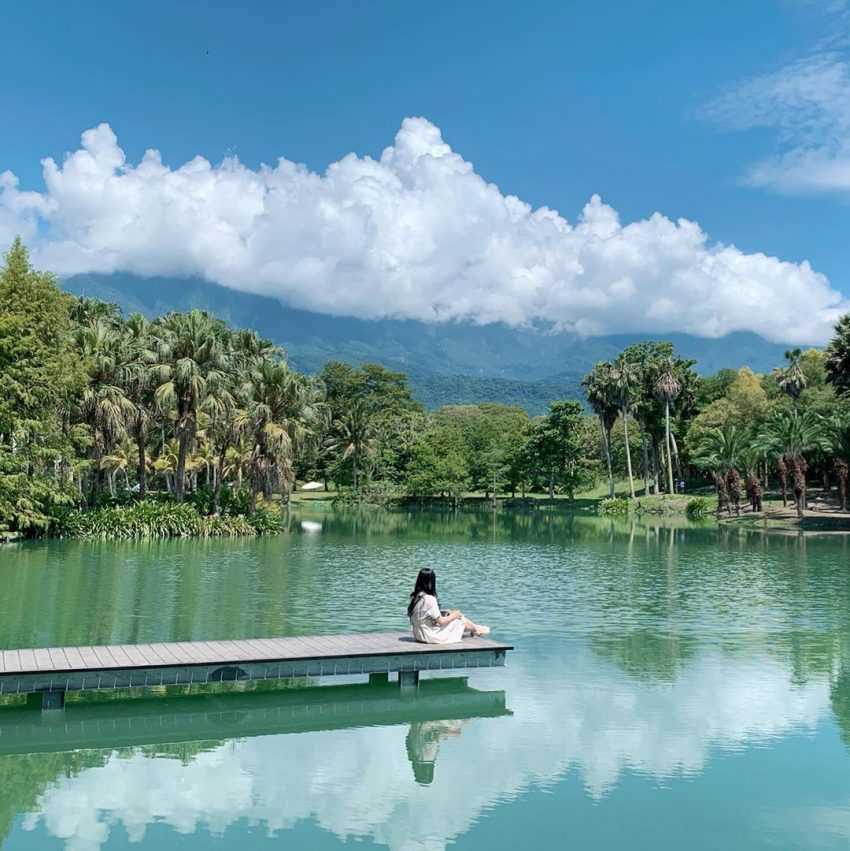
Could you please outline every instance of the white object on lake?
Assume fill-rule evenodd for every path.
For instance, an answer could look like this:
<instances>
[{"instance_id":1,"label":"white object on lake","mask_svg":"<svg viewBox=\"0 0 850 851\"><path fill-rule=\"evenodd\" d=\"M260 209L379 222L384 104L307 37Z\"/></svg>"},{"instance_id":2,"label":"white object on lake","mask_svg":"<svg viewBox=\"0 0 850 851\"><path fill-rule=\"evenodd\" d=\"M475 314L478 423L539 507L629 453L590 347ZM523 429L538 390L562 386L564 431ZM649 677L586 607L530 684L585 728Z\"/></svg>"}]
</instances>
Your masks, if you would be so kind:
<instances>
[{"instance_id":1,"label":"white object on lake","mask_svg":"<svg viewBox=\"0 0 850 851\"><path fill-rule=\"evenodd\" d=\"M301 486L301 491L309 491L320 490L324 488L324 486L322 483L314 481L310 481Z\"/></svg>"},{"instance_id":2,"label":"white object on lake","mask_svg":"<svg viewBox=\"0 0 850 851\"><path fill-rule=\"evenodd\" d=\"M322 525L320 522L307 520L302 520L300 525L303 532L314 533L322 531Z\"/></svg>"}]
</instances>

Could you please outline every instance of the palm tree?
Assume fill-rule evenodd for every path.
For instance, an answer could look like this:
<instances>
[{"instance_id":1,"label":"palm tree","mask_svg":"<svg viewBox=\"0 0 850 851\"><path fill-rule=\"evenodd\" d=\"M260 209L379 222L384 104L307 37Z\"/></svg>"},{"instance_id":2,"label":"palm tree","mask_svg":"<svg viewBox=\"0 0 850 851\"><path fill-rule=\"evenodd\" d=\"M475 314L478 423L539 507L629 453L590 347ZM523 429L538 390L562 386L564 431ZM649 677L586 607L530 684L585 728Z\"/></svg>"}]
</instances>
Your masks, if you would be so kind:
<instances>
[{"instance_id":1,"label":"palm tree","mask_svg":"<svg viewBox=\"0 0 850 851\"><path fill-rule=\"evenodd\" d=\"M100 461L112 452L126 436L127 423L133 412L133 406L124 393L120 380L122 339L112 323L101 318L95 318L88 324L78 329L75 336L75 344L86 366L88 380L78 401L78 413L81 420L88 425L92 436L91 454L94 462L93 491L95 497L100 491L103 468Z\"/></svg>"},{"instance_id":2,"label":"palm tree","mask_svg":"<svg viewBox=\"0 0 850 851\"><path fill-rule=\"evenodd\" d=\"M582 382L588 402L599 419L607 465L609 484L609 495L612 499L615 494L615 487L612 462L611 435L614 425L619 414L619 408L614 391L614 380L612 376L613 366L607 362L601 362L596 364Z\"/></svg>"},{"instance_id":3,"label":"palm tree","mask_svg":"<svg viewBox=\"0 0 850 851\"><path fill-rule=\"evenodd\" d=\"M670 404L675 401L681 391L681 383L676 376L674 363L672 359L668 358L662 362L660 372L655 383L655 394L665 405L665 443L667 467L668 493L674 494L672 464L672 451L670 421Z\"/></svg>"},{"instance_id":4,"label":"palm tree","mask_svg":"<svg viewBox=\"0 0 850 851\"><path fill-rule=\"evenodd\" d=\"M625 447L630 494L631 499L635 499L635 493L629 442L628 424L629 414L636 398L640 384L641 376L638 366L620 355L615 362L610 372L613 394L619 408L623 416L624 426Z\"/></svg>"},{"instance_id":5,"label":"palm tree","mask_svg":"<svg viewBox=\"0 0 850 851\"><path fill-rule=\"evenodd\" d=\"M761 512L763 507L763 488L759 476L759 469L765 458L764 451L757 441L749 441L739 454L740 462L744 469L746 477L746 491L751 503L751 511L756 512Z\"/></svg>"},{"instance_id":6,"label":"palm tree","mask_svg":"<svg viewBox=\"0 0 850 851\"><path fill-rule=\"evenodd\" d=\"M797 514L802 518L806 503L806 471L808 467L805 456L810 450L828 448L828 441L822 418L810 411L801 413L796 409L788 411L777 411L765 424L759 436L759 443L765 451L782 460L787 470L791 473Z\"/></svg>"},{"instance_id":7,"label":"palm tree","mask_svg":"<svg viewBox=\"0 0 850 851\"><path fill-rule=\"evenodd\" d=\"M835 335L828 345L825 352L826 356L825 365L829 382L833 385L838 393L845 394L850 390L850 314L846 314L839 319L834 329Z\"/></svg>"},{"instance_id":8,"label":"palm tree","mask_svg":"<svg viewBox=\"0 0 850 851\"><path fill-rule=\"evenodd\" d=\"M129 427L136 444L137 456L137 470L140 498L145 499L147 490L147 460L146 453L149 427L155 408L155 389L164 379L164 370L158 364L149 322L139 314L133 314L126 322L121 366L119 372L119 380L125 395L133 407L129 419Z\"/></svg>"},{"instance_id":9,"label":"palm tree","mask_svg":"<svg viewBox=\"0 0 850 851\"><path fill-rule=\"evenodd\" d=\"M268 499L273 490L285 487L294 479L294 447L302 435L292 397L298 392L294 387L297 380L284 361L262 359L251 369L248 381L247 402L248 426L251 437L252 508L257 495L261 490Z\"/></svg>"},{"instance_id":10,"label":"palm tree","mask_svg":"<svg viewBox=\"0 0 850 851\"><path fill-rule=\"evenodd\" d=\"M850 413L842 412L834 414L826 423L826 432L833 458L833 466L838 480L842 511L847 512L847 500L848 478L850 474Z\"/></svg>"},{"instance_id":11,"label":"palm tree","mask_svg":"<svg viewBox=\"0 0 850 851\"><path fill-rule=\"evenodd\" d=\"M800 347L784 352L787 363L786 368L779 368L773 371L780 389L794 400L797 400L806 386L807 380L801 366L802 353Z\"/></svg>"},{"instance_id":12,"label":"palm tree","mask_svg":"<svg viewBox=\"0 0 850 851\"><path fill-rule=\"evenodd\" d=\"M177 467L175 473L175 495L179 502L184 497L186 462L195 440L198 424L198 415L202 407L213 409L222 406L229 392L230 368L228 361L227 329L223 322L212 318L205 312L194 310L187 314L171 313L155 324L154 333L157 338L158 373L162 381L154 394L160 409L173 408L176 412L176 431L179 447Z\"/></svg>"},{"instance_id":13,"label":"palm tree","mask_svg":"<svg viewBox=\"0 0 850 851\"><path fill-rule=\"evenodd\" d=\"M328 448L341 453L341 461L351 458L353 467L353 483L355 492L359 494L359 474L362 462L373 454L375 449L375 438L372 420L371 412L365 402L359 400L352 403L349 407L335 423L335 436L331 438Z\"/></svg>"},{"instance_id":14,"label":"palm tree","mask_svg":"<svg viewBox=\"0 0 850 851\"><path fill-rule=\"evenodd\" d=\"M122 474L124 479L125 489L129 490L129 483L128 474L129 460L132 453L132 448L128 441L117 447L109 454L104 456L100 462L101 469L105 470L107 474L109 487L111 496L115 497L115 479L117 474Z\"/></svg>"},{"instance_id":15,"label":"palm tree","mask_svg":"<svg viewBox=\"0 0 850 851\"><path fill-rule=\"evenodd\" d=\"M740 510L739 504L740 496L740 475L737 468L747 443L746 435L733 424L722 428L715 427L704 433L695 447L693 461L697 466L710 471L714 479L718 497L718 517L724 507L728 509L730 516L732 508L728 501L730 496L738 514Z\"/></svg>"},{"instance_id":16,"label":"palm tree","mask_svg":"<svg viewBox=\"0 0 850 851\"><path fill-rule=\"evenodd\" d=\"M179 451L179 446L177 441L172 439L163 446L161 452L154 460L152 465L155 472L163 475L166 481L166 487L169 493L174 493L174 487L173 480L177 467Z\"/></svg>"}]
</instances>

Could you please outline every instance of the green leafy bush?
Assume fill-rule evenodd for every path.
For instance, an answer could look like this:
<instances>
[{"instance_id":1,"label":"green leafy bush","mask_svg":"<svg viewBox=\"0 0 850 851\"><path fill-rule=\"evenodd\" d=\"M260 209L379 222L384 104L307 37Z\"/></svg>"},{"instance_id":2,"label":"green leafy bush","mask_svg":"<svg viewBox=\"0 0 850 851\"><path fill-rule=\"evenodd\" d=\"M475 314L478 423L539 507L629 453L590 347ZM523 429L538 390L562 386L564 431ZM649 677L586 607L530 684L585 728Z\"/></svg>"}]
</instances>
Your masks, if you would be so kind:
<instances>
[{"instance_id":1,"label":"green leafy bush","mask_svg":"<svg viewBox=\"0 0 850 851\"><path fill-rule=\"evenodd\" d=\"M607 498L600 501L598 509L599 513L604 514L615 515L628 514L629 510L629 500L622 498Z\"/></svg>"},{"instance_id":2,"label":"green leafy bush","mask_svg":"<svg viewBox=\"0 0 850 851\"><path fill-rule=\"evenodd\" d=\"M192 503L163 502L156 500L146 500L132 504L112 506L85 511L79 510L68 512L59 521L58 532L61 536L105 540L153 538L246 536L279 532L283 528L280 519L270 511L260 510L251 515L222 515L202 516Z\"/></svg>"},{"instance_id":3,"label":"green leafy bush","mask_svg":"<svg viewBox=\"0 0 850 851\"><path fill-rule=\"evenodd\" d=\"M686 514L689 519L695 520L704 518L709 512L709 501L702 497L695 497L688 502L686 508Z\"/></svg>"}]
</instances>

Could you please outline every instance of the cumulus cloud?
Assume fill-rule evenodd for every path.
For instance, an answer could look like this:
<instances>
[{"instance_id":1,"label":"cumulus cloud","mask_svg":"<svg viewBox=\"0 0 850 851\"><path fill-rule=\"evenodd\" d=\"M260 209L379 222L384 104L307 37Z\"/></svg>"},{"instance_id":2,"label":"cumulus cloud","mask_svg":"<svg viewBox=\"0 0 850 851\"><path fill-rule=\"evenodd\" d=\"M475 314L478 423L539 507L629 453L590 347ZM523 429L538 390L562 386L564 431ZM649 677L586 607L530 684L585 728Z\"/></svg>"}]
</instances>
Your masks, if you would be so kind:
<instances>
[{"instance_id":1,"label":"cumulus cloud","mask_svg":"<svg viewBox=\"0 0 850 851\"><path fill-rule=\"evenodd\" d=\"M850 306L808 262L796 263L711 242L696 222L655 215L624 225L615 210L593 195L573 224L549 207L535 208L484 180L443 138L437 126L422 118L408 118L378 160L349 154L319 174L285 159L253 170L231 157L215 166L200 156L174 169L164 164L158 151L148 150L137 164L128 162L111 128L105 123L82 134L81 147L59 162L43 160L44 190L23 192L11 172L0 175L0 243L20 231L31 242L37 264L63 274L124 271L140 275L196 276L240 290L276 297L294 306L322 312L366 318L394 317L433 321L469 320L477 323L542 324L583 334L681 331L711 337L748 329L774 340L821 344L828 337L835 319Z\"/></svg>"}]
</instances>

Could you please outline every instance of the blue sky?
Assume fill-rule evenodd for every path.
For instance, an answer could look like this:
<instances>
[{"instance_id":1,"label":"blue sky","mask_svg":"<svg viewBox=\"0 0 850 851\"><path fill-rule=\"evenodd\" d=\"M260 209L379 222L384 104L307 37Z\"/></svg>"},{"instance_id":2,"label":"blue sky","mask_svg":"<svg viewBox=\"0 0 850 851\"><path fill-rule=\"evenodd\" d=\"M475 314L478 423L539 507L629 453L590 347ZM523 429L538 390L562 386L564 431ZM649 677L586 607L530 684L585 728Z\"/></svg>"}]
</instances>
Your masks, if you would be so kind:
<instances>
[{"instance_id":1,"label":"blue sky","mask_svg":"<svg viewBox=\"0 0 850 851\"><path fill-rule=\"evenodd\" d=\"M805 333L814 339L834 317L836 292L850 295L847 190L839 176L834 185L752 176L754 164L818 146L823 133L830 163L843 166L843 34L849 29L841 3L762 2L712 4L563 2L415 4L397 2L327 3L209 3L15 4L4 11L8 37L0 54L0 108L5 119L0 145L0 169L15 173L21 190L44 192L40 159L77 150L81 132L107 122L131 165L153 147L173 170L200 154L214 165L234 154L251 171L282 156L319 174L350 152L379 159L406 117L422 116L439 128L443 140L485 180L531 205L552 207L573 225L594 193L618 212L623 225L659 213L674 222L681 216L698 223L711 243L731 243L748 256L761 252L795 264L806 259L829 279L832 296L803 300L823 308L823 319ZM349 258L321 277L295 286L266 259L240 271L222 262L206 268L166 247L163 268L147 268L112 242L95 248L110 256L85 269L79 257L96 251L88 244L71 259L56 248L81 214L65 202L66 218L30 209L11 224L35 242L47 234L54 245L39 255L64 270L196 273L233 286L267 292L312 308L333 311L342 289L356 289L368 275L345 276L356 263ZM809 74L811 57L824 57L815 84L831 69L834 86L812 107L818 115L803 128L758 114L759 104L792 114L799 104L787 97L786 76ZM481 321L539 319L539 309L486 305L472 283L468 313ZM390 314L423 317L421 306L391 299L390 291L432 286L413 277L393 280L369 295L372 301L390 298ZM587 332L622 330L623 317L601 318L582 316ZM640 303L664 325L676 313L662 300ZM445 289L427 292L436 317L446 315ZM742 324L719 315L705 333L717 334ZM314 302L302 293L317 281L331 292ZM538 287L554 287L568 262L562 262ZM572 293L559 321L572 322L577 303ZM369 313L350 298L338 312ZM284 257L275 260L288 269L305 258ZM776 283L768 270L759 299ZM805 289L794 275L782 286ZM414 261L393 255L392 262L406 267Z\"/></svg>"}]
</instances>

